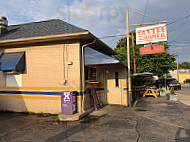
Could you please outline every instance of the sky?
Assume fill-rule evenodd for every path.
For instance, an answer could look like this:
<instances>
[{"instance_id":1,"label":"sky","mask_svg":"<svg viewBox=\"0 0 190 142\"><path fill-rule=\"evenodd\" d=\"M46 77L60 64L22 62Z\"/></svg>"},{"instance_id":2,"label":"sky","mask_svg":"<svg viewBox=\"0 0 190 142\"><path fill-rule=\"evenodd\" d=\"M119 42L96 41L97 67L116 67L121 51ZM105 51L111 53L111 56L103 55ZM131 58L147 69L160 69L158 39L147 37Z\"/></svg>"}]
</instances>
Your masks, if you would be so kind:
<instances>
[{"instance_id":1,"label":"sky","mask_svg":"<svg viewBox=\"0 0 190 142\"><path fill-rule=\"evenodd\" d=\"M120 35L126 34L126 9L128 9L147 14L153 16L158 17L165 20L172 20L171 24L167 24L168 37L168 41L171 46L170 54L176 52L175 48L179 46L179 62L190 61L190 0L119 0L121 1L113 0L5 0L1 0L0 11L0 15L8 18L9 25L13 25L32 22L47 20L52 19L59 19L88 30L102 40L111 47L114 48L121 37ZM129 20L130 24L137 24L145 22L153 22L157 21L157 20L130 12L129 15ZM133 27L129 29L132 31L138 27ZM114 37L109 37L109 36L117 35Z\"/></svg>"}]
</instances>

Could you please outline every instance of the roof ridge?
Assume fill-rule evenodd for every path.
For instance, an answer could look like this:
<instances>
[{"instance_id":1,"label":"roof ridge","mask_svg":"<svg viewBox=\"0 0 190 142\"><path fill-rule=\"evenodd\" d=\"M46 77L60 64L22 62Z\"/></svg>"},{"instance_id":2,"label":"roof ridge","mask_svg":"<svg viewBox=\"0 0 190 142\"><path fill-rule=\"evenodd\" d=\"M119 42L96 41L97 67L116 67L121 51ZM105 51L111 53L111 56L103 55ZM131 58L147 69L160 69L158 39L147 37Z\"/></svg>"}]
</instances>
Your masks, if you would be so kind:
<instances>
[{"instance_id":1,"label":"roof ridge","mask_svg":"<svg viewBox=\"0 0 190 142\"><path fill-rule=\"evenodd\" d=\"M61 19L48 19L50 20L39 21L26 23L21 24L9 25L7 26L9 27L14 26L27 25L37 23L48 22L57 20L61 20L62 21Z\"/></svg>"},{"instance_id":2,"label":"roof ridge","mask_svg":"<svg viewBox=\"0 0 190 142\"><path fill-rule=\"evenodd\" d=\"M18 39L36 37L46 36L55 35L66 34L83 32L87 32L88 30L80 28L76 26L61 20L62 19L50 19L50 20L35 22L26 23L18 25L11 25L7 27L8 31L8 32L1 35L0 37L0 41L5 40Z\"/></svg>"},{"instance_id":3,"label":"roof ridge","mask_svg":"<svg viewBox=\"0 0 190 142\"><path fill-rule=\"evenodd\" d=\"M27 25L38 23L48 22L52 21L56 21L56 20L70 25L74 27L79 28L79 29L89 31L83 28L77 27L79 26L74 25L62 20L57 18L58 19L52 19L41 21L32 22L20 24L15 25L11 25L7 26L10 27L14 26L12 27L16 26Z\"/></svg>"},{"instance_id":4,"label":"roof ridge","mask_svg":"<svg viewBox=\"0 0 190 142\"><path fill-rule=\"evenodd\" d=\"M60 20L60 21L68 24L73 26L82 30L84 30L89 31L85 29L77 26L69 23L60 19L56 19L59 20Z\"/></svg>"}]
</instances>

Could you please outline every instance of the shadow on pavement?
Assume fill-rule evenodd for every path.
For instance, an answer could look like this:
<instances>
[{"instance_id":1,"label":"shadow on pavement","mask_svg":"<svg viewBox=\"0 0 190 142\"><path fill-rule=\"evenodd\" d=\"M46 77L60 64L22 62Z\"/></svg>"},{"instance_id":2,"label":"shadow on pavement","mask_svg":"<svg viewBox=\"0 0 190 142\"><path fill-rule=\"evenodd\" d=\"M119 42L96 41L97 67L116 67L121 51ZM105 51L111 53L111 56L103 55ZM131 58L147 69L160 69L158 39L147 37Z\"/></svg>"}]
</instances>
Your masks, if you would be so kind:
<instances>
[{"instance_id":1,"label":"shadow on pavement","mask_svg":"<svg viewBox=\"0 0 190 142\"><path fill-rule=\"evenodd\" d=\"M54 136L47 139L46 142L60 142L67 139L68 142L69 140L68 138L73 135L79 132L81 132L90 127L92 126L90 125L95 125L101 117L102 117L106 116L104 115L99 117L95 116L90 116L86 117L80 121L77 121L79 122L70 128L68 128L68 126L69 122L63 122L63 125L65 129L64 131Z\"/></svg>"},{"instance_id":2,"label":"shadow on pavement","mask_svg":"<svg viewBox=\"0 0 190 142\"><path fill-rule=\"evenodd\" d=\"M178 131L176 133L176 137L175 138L176 142L179 142L184 141L185 142L190 141L190 129L178 128Z\"/></svg>"},{"instance_id":3,"label":"shadow on pavement","mask_svg":"<svg viewBox=\"0 0 190 142\"><path fill-rule=\"evenodd\" d=\"M15 113L12 112L0 111L0 121L2 121L6 120L11 119L22 116L22 114L20 113L13 112Z\"/></svg>"}]
</instances>

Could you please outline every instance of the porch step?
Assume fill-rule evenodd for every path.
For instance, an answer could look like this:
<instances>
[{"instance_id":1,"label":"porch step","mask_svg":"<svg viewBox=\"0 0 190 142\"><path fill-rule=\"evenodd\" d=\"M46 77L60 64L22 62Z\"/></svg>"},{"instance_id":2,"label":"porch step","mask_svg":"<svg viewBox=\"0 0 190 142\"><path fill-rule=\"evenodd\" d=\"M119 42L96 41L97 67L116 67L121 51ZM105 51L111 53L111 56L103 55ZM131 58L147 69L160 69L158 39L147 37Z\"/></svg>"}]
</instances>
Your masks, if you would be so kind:
<instances>
[{"instance_id":1,"label":"porch step","mask_svg":"<svg viewBox=\"0 0 190 142\"><path fill-rule=\"evenodd\" d=\"M91 108L85 111L86 112L78 113L71 115L59 114L58 116L60 121L76 121L81 119L93 111L94 111L94 108Z\"/></svg>"}]
</instances>

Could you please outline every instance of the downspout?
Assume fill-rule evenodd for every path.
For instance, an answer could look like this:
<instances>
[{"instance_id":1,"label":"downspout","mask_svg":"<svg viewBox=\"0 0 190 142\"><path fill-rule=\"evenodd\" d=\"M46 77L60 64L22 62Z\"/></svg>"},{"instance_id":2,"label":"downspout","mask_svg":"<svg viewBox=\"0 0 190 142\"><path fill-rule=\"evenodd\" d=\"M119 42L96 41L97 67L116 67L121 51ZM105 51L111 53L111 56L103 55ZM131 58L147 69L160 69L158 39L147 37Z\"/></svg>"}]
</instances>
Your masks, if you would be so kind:
<instances>
[{"instance_id":1,"label":"downspout","mask_svg":"<svg viewBox=\"0 0 190 142\"><path fill-rule=\"evenodd\" d=\"M83 94L82 105L82 112L85 112L84 107L84 103L85 95L84 97L85 93L84 95L85 87L85 78L84 69L85 65L84 60L84 48L95 43L96 41L96 39L94 39L94 41L83 45L82 48L82 65L81 63L82 69L82 84L81 85Z\"/></svg>"}]
</instances>

